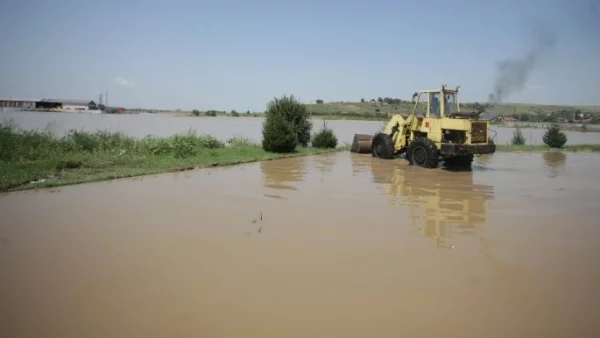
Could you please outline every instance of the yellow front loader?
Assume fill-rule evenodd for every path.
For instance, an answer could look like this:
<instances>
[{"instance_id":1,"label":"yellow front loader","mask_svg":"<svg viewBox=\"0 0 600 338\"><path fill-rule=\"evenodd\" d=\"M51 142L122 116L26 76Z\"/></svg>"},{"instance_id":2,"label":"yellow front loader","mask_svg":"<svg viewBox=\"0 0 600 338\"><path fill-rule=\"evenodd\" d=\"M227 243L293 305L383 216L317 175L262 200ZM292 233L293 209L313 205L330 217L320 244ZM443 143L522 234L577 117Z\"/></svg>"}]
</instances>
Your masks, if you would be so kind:
<instances>
[{"instance_id":1,"label":"yellow front loader","mask_svg":"<svg viewBox=\"0 0 600 338\"><path fill-rule=\"evenodd\" d=\"M405 118L399 114L394 114L387 123L383 131L373 136L369 135L356 134L354 140L351 151L361 153L370 151L373 157L388 159L394 158L403 153L410 164L428 168L436 168L439 162L444 161L447 167L470 167L475 154L490 154L495 152L496 147L488 134L491 122L479 119L481 112L461 112L458 97L459 87L453 90L442 85L441 89L420 91L413 94L414 107L412 113Z\"/></svg>"}]
</instances>

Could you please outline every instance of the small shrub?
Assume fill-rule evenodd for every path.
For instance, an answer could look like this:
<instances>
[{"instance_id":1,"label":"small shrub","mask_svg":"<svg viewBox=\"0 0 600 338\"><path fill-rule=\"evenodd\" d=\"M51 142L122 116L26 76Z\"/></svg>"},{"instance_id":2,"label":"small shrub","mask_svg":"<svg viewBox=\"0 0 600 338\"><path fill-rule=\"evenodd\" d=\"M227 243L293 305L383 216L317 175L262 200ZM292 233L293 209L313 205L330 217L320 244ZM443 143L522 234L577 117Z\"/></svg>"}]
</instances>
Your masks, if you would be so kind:
<instances>
[{"instance_id":1,"label":"small shrub","mask_svg":"<svg viewBox=\"0 0 600 338\"><path fill-rule=\"evenodd\" d=\"M196 144L196 136L191 133L186 134L188 135L176 135L172 136L171 140L171 151L174 157L179 158L191 157L197 153Z\"/></svg>"},{"instance_id":2,"label":"small shrub","mask_svg":"<svg viewBox=\"0 0 600 338\"><path fill-rule=\"evenodd\" d=\"M195 116L200 116L200 111L195 109L192 111L192 115Z\"/></svg>"},{"instance_id":3,"label":"small shrub","mask_svg":"<svg viewBox=\"0 0 600 338\"><path fill-rule=\"evenodd\" d=\"M212 149L221 148L225 147L225 144L221 141L214 137L209 135L203 135L197 137L197 143L199 147L203 148Z\"/></svg>"},{"instance_id":4,"label":"small shrub","mask_svg":"<svg viewBox=\"0 0 600 338\"><path fill-rule=\"evenodd\" d=\"M557 124L553 124L552 126L548 127L547 131L543 136L543 142L551 148L561 148L567 141L567 136L560 130L560 126Z\"/></svg>"},{"instance_id":5,"label":"small shrub","mask_svg":"<svg viewBox=\"0 0 600 338\"><path fill-rule=\"evenodd\" d=\"M240 115L237 111L233 110L232 109L231 114L233 117L239 117Z\"/></svg>"},{"instance_id":6,"label":"small shrub","mask_svg":"<svg viewBox=\"0 0 600 338\"><path fill-rule=\"evenodd\" d=\"M146 136L138 143L139 147L142 152L146 152L153 155L163 155L170 154L172 150L172 144L169 139L165 138L157 138L153 136Z\"/></svg>"},{"instance_id":7,"label":"small shrub","mask_svg":"<svg viewBox=\"0 0 600 338\"><path fill-rule=\"evenodd\" d=\"M70 129L67 135L67 139L71 141L74 147L79 150L87 152L92 152L96 150L100 147L100 142L99 138L97 134L89 133L83 131L79 131L74 129Z\"/></svg>"},{"instance_id":8,"label":"small shrub","mask_svg":"<svg viewBox=\"0 0 600 338\"><path fill-rule=\"evenodd\" d=\"M334 133L332 129L328 128L324 120L323 128L312 136L311 142L312 146L318 148L336 148L338 140Z\"/></svg>"},{"instance_id":9,"label":"small shrub","mask_svg":"<svg viewBox=\"0 0 600 338\"><path fill-rule=\"evenodd\" d=\"M515 131L513 132L513 136L511 140L511 144L514 145L524 145L526 140L525 139L521 130L521 128L517 127Z\"/></svg>"},{"instance_id":10,"label":"small shrub","mask_svg":"<svg viewBox=\"0 0 600 338\"><path fill-rule=\"evenodd\" d=\"M266 117L268 119L274 115L281 115L287 123L292 129L292 133L295 133L298 144L303 147L307 147L310 141L311 135L312 123L310 120L310 114L305 105L296 100L293 95L288 97L284 95L280 98L276 98L269 102L267 106Z\"/></svg>"},{"instance_id":11,"label":"small shrub","mask_svg":"<svg viewBox=\"0 0 600 338\"><path fill-rule=\"evenodd\" d=\"M294 152L296 147L298 144L298 137L296 132L292 123L286 120L282 114L269 114L263 123L263 129L262 134L263 138L262 142L262 146L265 151L279 153L289 153Z\"/></svg>"}]
</instances>

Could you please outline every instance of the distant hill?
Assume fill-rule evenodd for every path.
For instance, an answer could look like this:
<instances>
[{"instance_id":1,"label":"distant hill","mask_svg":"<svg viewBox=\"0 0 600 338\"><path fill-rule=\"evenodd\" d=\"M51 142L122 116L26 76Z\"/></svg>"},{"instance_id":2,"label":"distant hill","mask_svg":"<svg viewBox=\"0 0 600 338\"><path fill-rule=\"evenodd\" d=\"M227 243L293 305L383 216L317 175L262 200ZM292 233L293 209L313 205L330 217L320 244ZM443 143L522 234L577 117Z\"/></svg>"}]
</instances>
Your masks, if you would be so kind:
<instances>
[{"instance_id":1,"label":"distant hill","mask_svg":"<svg viewBox=\"0 0 600 338\"><path fill-rule=\"evenodd\" d=\"M414 106L410 101L386 98L388 102L339 102L307 104L307 108L311 111L314 116L322 116L330 118L345 119L386 119L389 113L411 113ZM582 116L594 116L595 120L600 117L600 106L590 106L544 105L525 103L507 103L491 105L475 103L461 103L461 111L476 111L478 107L482 107L486 113L495 114L505 116L513 116L517 117L525 115L526 119L536 120L550 115L567 116L583 114Z\"/></svg>"}]
</instances>

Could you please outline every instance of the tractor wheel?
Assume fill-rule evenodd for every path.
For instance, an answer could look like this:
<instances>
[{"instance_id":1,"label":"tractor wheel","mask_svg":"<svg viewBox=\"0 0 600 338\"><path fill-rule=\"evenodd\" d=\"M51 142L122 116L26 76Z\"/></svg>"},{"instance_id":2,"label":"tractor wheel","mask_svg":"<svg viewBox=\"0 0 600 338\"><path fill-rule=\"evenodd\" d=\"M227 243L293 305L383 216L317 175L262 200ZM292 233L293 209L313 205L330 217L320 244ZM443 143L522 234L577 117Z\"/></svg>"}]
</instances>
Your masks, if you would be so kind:
<instances>
[{"instance_id":1,"label":"tractor wheel","mask_svg":"<svg viewBox=\"0 0 600 338\"><path fill-rule=\"evenodd\" d=\"M472 164L474 157L473 153L468 155L460 155L449 158L445 160L444 161L444 165L449 168L463 168L470 167Z\"/></svg>"},{"instance_id":2,"label":"tractor wheel","mask_svg":"<svg viewBox=\"0 0 600 338\"><path fill-rule=\"evenodd\" d=\"M421 167L430 168L435 168L438 166L439 158L439 151L433 142L429 139L425 137L418 137L411 142L407 148L406 157L411 165L417 165Z\"/></svg>"},{"instance_id":3,"label":"tractor wheel","mask_svg":"<svg viewBox=\"0 0 600 338\"><path fill-rule=\"evenodd\" d=\"M390 159L394 158L395 153L394 148L394 144L392 138L387 134L383 133L379 133L374 136L372 140L371 151L373 157L385 159Z\"/></svg>"}]
</instances>

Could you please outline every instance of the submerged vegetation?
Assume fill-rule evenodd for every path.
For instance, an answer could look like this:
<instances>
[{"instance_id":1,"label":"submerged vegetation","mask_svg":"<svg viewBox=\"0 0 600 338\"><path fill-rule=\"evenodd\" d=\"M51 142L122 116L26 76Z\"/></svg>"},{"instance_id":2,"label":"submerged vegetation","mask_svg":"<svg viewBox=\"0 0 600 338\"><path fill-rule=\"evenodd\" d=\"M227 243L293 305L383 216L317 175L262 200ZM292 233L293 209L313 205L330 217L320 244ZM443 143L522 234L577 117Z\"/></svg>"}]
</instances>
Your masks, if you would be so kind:
<instances>
[{"instance_id":1,"label":"submerged vegetation","mask_svg":"<svg viewBox=\"0 0 600 338\"><path fill-rule=\"evenodd\" d=\"M14 124L0 124L0 191L7 191L38 187L46 187L149 174L170 171L178 171L202 167L227 165L286 157L322 153L332 150L309 148L304 148L285 154L279 154L267 151L245 139L234 138L224 142L208 135L197 135L193 132L162 138L150 136L138 139L120 133L99 131L94 133L73 130L60 138L49 131L32 131L18 129Z\"/></svg>"}]
</instances>

